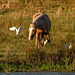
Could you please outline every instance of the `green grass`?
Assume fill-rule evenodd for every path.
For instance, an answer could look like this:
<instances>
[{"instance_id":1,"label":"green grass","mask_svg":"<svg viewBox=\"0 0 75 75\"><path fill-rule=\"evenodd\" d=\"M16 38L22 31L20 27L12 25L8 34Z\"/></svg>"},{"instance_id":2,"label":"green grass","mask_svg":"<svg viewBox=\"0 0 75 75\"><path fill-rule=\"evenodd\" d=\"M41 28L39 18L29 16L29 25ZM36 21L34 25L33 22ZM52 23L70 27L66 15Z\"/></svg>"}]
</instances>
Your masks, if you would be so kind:
<instances>
[{"instance_id":1,"label":"green grass","mask_svg":"<svg viewBox=\"0 0 75 75\"><path fill-rule=\"evenodd\" d=\"M75 55L75 27L74 23L75 19L74 14L75 10L71 9L75 6L71 4L60 3L62 2L57 1L57 3L54 1L48 1L50 2L44 1L42 4L36 5L33 2L33 5L29 3L24 7L20 7L22 8L14 9L10 10L12 9L7 10L7 12L1 10L0 13L0 46L0 71L33 71L73 71L73 59L75 60L73 56L74 53ZM33 40L34 41L29 41L28 38L29 30L28 30L30 22L31 24L32 22L32 18L34 14L38 12L39 11L43 12L41 13L46 13L49 17L51 21L52 24L50 32L50 38L51 42L45 46L40 48L35 48L35 36ZM20 32L18 36L15 33L15 31L10 31L9 28L15 26L18 28L19 26L23 27L24 30ZM64 47L64 42L69 45L69 42L72 42L74 45L72 49L70 50ZM59 12L63 12L59 15L56 14L56 13L59 9L59 7L61 7L61 11ZM41 10L42 6L44 8ZM47 4L48 2L48 6ZM30 9L29 7L30 5Z\"/></svg>"}]
</instances>

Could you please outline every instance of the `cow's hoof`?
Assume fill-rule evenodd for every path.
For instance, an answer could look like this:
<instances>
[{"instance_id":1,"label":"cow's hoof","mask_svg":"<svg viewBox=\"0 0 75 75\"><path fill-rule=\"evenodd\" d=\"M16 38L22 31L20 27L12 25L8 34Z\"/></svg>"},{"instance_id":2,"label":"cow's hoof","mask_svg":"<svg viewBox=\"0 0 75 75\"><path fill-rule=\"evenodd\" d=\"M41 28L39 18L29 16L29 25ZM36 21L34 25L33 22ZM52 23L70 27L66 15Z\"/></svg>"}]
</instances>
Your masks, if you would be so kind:
<instances>
[{"instance_id":1,"label":"cow's hoof","mask_svg":"<svg viewBox=\"0 0 75 75\"><path fill-rule=\"evenodd\" d=\"M50 40L47 41L50 43Z\"/></svg>"}]
</instances>

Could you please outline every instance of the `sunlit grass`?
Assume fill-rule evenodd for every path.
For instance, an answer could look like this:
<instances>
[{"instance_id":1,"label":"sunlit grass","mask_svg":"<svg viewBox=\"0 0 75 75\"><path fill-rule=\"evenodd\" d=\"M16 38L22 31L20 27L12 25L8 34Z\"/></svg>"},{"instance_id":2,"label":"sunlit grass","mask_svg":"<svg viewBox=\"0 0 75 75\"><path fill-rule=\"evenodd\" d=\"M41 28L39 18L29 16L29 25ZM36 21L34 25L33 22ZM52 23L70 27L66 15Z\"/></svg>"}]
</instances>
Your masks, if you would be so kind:
<instances>
[{"instance_id":1,"label":"sunlit grass","mask_svg":"<svg viewBox=\"0 0 75 75\"><path fill-rule=\"evenodd\" d=\"M64 53L66 53L66 48L64 46L64 42L69 45L69 41L70 42L74 43L75 41L75 27L74 22L75 18L74 11L75 10L71 9L73 6L70 5L70 9L68 5L64 4L61 5L58 1L58 5L54 2L52 0L52 3L51 7L48 7L46 3L46 7L43 2L42 6L39 5L40 8L39 9L37 5L32 5L36 7L34 9L32 6L29 8L27 7L31 5L30 4L24 8L22 9L12 10L6 11L8 12L2 11L0 11L0 44L0 62L1 62L0 66L0 70L6 71L4 70L17 71L44 71L42 70L48 71L67 70L69 69L70 71L73 70L73 60L72 51L74 48L75 50L75 43L72 50L68 51L67 50L68 55L66 57ZM46 46L39 48L35 48L35 38L31 41L28 40L28 36L29 32L28 27L29 29L29 24L32 23L32 16L40 10L42 13L46 13L49 17L50 19L52 24L50 32L50 38L51 42L46 44ZM18 27L22 27L24 30L19 32L19 36L18 34L17 36L15 31L10 31L9 28L15 26L18 28ZM58 8L61 7L61 11L59 12L63 12L59 15L59 13L57 16L56 12L60 9ZM43 5L44 7L41 11L40 9ZM51 3L50 1L48 5L50 5ZM66 59L69 58L69 61ZM68 67L68 68L66 67L67 65ZM65 7L64 9L62 8ZM69 55L70 54L72 55Z\"/></svg>"}]
</instances>

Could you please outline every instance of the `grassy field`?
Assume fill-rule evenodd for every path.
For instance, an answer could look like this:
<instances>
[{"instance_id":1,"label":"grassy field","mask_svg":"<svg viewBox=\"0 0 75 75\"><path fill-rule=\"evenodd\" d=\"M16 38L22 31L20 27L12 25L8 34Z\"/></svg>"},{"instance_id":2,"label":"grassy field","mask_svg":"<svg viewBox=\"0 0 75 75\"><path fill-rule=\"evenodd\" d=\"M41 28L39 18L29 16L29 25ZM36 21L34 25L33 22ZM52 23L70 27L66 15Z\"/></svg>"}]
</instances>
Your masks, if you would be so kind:
<instances>
[{"instance_id":1,"label":"grassy field","mask_svg":"<svg viewBox=\"0 0 75 75\"><path fill-rule=\"evenodd\" d=\"M4 8L0 10L0 44L0 71L75 71L75 37L75 3L74 1L72 2L69 0L69 2L62 2L61 0L59 1L48 0L43 2L40 0L39 2L36 0L37 1L30 2L26 5L21 4L14 8L15 7L12 7L8 9ZM39 48L35 48L35 37L34 37L33 41L29 41L28 38L29 30L28 32L29 24L32 23L32 18L35 13L38 13L36 12L41 12L46 14L48 15L50 19L52 24L50 32L50 38L51 42L46 44L46 46ZM15 26L18 28L20 26L25 30L21 31L20 31L19 35L16 35L15 31L10 31L9 28ZM69 48L64 47L64 41L68 46L70 41L71 42L73 46L72 49L67 49Z\"/></svg>"}]
</instances>

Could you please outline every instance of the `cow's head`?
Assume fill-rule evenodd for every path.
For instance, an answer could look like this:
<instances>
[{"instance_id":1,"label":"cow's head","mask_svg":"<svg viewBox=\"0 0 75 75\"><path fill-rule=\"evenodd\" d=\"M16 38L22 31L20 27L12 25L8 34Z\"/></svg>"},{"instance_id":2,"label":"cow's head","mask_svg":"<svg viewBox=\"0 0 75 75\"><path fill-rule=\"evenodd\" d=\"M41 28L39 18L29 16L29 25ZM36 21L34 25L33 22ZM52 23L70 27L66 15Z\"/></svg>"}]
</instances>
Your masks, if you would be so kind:
<instances>
[{"instance_id":1,"label":"cow's head","mask_svg":"<svg viewBox=\"0 0 75 75\"><path fill-rule=\"evenodd\" d=\"M27 39L32 40L33 40L34 35L36 34L37 30L34 23L32 23L31 25L30 23L29 30L29 38Z\"/></svg>"}]
</instances>

